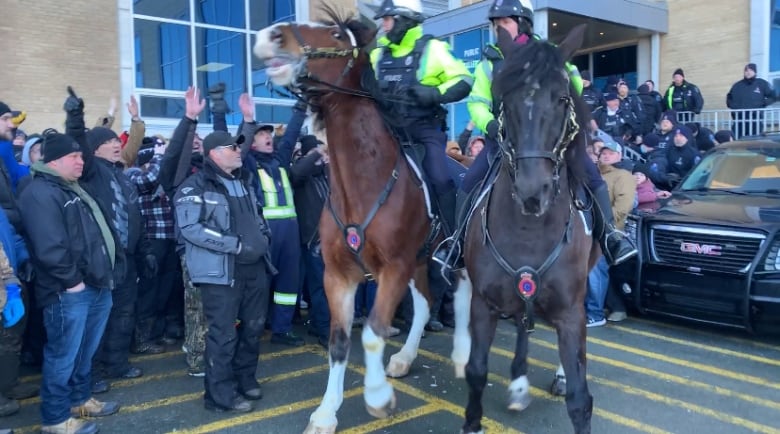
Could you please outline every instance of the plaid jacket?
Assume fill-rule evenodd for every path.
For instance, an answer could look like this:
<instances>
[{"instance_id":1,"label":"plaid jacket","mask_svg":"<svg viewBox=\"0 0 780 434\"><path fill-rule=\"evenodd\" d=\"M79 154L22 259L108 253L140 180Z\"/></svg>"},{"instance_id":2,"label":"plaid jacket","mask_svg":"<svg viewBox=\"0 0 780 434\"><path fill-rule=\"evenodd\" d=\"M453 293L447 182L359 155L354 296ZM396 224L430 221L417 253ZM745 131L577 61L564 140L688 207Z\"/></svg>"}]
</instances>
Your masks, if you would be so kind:
<instances>
[{"instance_id":1,"label":"plaid jacket","mask_svg":"<svg viewBox=\"0 0 780 434\"><path fill-rule=\"evenodd\" d=\"M138 199L144 226L145 237L149 239L175 239L175 226L173 210L169 199L159 184L158 179L162 155L155 155L149 163L148 170L135 167L128 169L126 173L133 183L137 186L139 193Z\"/></svg>"}]
</instances>

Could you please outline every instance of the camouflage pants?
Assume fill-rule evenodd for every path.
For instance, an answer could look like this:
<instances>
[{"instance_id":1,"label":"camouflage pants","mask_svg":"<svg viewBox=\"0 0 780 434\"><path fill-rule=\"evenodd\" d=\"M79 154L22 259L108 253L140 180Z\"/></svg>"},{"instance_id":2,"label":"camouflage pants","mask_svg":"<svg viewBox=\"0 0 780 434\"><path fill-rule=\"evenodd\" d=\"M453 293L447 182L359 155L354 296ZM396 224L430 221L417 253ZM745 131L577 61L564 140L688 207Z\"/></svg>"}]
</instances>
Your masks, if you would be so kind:
<instances>
[{"instance_id":1,"label":"camouflage pants","mask_svg":"<svg viewBox=\"0 0 780 434\"><path fill-rule=\"evenodd\" d=\"M205 342L207 331L207 324L204 316L201 295L201 290L190 281L189 274L186 264L183 258L181 259L184 285L184 314L185 332L184 345L186 348L186 361L189 367L195 369L204 367Z\"/></svg>"}]
</instances>

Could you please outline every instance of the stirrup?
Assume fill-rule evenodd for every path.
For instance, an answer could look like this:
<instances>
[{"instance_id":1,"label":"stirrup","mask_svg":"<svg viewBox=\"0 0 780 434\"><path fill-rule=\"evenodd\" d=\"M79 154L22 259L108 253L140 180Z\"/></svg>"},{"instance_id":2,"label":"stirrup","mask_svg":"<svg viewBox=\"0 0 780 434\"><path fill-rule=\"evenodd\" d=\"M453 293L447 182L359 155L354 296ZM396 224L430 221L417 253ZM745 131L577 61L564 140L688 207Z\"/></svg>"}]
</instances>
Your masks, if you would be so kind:
<instances>
[{"instance_id":1,"label":"stirrup","mask_svg":"<svg viewBox=\"0 0 780 434\"><path fill-rule=\"evenodd\" d=\"M441 275L448 284L452 284L448 276L449 272L457 271L460 267L455 266L461 255L461 246L460 244L455 236L451 236L446 238L441 242L437 246L434 250L431 259L435 262L441 265ZM445 249L448 249L446 256L442 258L440 253Z\"/></svg>"}]
</instances>

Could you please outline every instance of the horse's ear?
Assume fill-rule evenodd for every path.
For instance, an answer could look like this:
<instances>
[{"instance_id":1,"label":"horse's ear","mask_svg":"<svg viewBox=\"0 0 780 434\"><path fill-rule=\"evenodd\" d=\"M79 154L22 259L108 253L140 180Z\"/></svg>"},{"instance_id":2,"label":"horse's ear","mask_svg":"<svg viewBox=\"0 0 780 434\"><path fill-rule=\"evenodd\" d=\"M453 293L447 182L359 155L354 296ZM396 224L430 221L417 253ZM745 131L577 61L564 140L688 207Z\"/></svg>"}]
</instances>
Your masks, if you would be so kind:
<instances>
[{"instance_id":1,"label":"horse's ear","mask_svg":"<svg viewBox=\"0 0 780 434\"><path fill-rule=\"evenodd\" d=\"M564 61L569 61L574 55L576 51L580 49L584 41L587 24L580 24L572 29L567 35L566 37L558 46Z\"/></svg>"},{"instance_id":2,"label":"horse's ear","mask_svg":"<svg viewBox=\"0 0 780 434\"><path fill-rule=\"evenodd\" d=\"M515 49L518 47L514 42L512 37L505 29L500 26L497 26L497 37L496 44L505 58Z\"/></svg>"},{"instance_id":3,"label":"horse's ear","mask_svg":"<svg viewBox=\"0 0 780 434\"><path fill-rule=\"evenodd\" d=\"M348 27L353 33L356 39L357 46L362 48L368 46L375 39L379 29L377 26L370 27L358 21L354 21L349 23Z\"/></svg>"}]
</instances>

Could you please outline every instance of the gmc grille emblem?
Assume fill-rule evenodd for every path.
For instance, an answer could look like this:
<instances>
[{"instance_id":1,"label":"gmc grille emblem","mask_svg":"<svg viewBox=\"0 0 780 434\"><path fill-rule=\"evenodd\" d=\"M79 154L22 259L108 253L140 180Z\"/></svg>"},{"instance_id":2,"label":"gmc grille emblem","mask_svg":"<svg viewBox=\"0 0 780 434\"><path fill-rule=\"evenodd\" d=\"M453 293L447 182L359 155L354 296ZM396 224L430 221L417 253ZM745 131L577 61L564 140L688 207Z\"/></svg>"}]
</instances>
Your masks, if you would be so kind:
<instances>
[{"instance_id":1,"label":"gmc grille emblem","mask_svg":"<svg viewBox=\"0 0 780 434\"><path fill-rule=\"evenodd\" d=\"M702 255L713 256L722 256L722 246L718 245L713 245L701 244L689 242L681 242L680 247L680 251L687 253L693 253Z\"/></svg>"}]
</instances>

